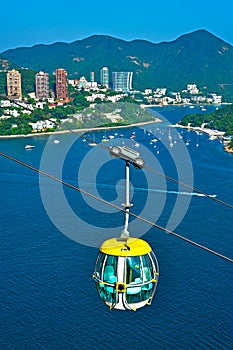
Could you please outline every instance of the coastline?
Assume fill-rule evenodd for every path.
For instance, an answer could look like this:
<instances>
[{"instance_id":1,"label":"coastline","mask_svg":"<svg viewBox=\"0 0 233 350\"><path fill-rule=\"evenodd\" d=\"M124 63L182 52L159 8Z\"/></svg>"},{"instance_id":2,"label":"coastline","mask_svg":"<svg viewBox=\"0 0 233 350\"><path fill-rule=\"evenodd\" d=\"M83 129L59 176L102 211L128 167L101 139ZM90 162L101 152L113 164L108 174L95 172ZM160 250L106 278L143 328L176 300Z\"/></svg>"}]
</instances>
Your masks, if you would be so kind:
<instances>
[{"instance_id":1,"label":"coastline","mask_svg":"<svg viewBox=\"0 0 233 350\"><path fill-rule=\"evenodd\" d=\"M58 131L48 132L35 133L23 135L0 135L0 139L4 139L21 138L37 137L51 135L55 135L71 133L79 133L91 131L108 130L115 129L128 128L136 126L140 126L154 123L158 123L162 121L158 118L154 118L153 120L149 121L136 123L125 125L119 126L99 127L86 128L76 129L70 129Z\"/></svg>"},{"instance_id":2,"label":"coastline","mask_svg":"<svg viewBox=\"0 0 233 350\"><path fill-rule=\"evenodd\" d=\"M188 130L192 130L196 132L202 132L210 136L216 136L217 138L222 137L224 137L225 132L217 130L205 128L197 127L186 126L178 124L173 124L175 125L171 125L172 127L188 129Z\"/></svg>"},{"instance_id":3,"label":"coastline","mask_svg":"<svg viewBox=\"0 0 233 350\"><path fill-rule=\"evenodd\" d=\"M233 148L230 148L229 145L225 145L224 148L225 152L232 154L233 154Z\"/></svg>"},{"instance_id":4,"label":"coastline","mask_svg":"<svg viewBox=\"0 0 233 350\"><path fill-rule=\"evenodd\" d=\"M177 128L182 128L190 130L197 132L202 132L206 134L211 137L213 136L217 138L217 139L224 138L224 134L226 133L218 130L209 129L198 127L194 127L186 126L178 124L175 124L170 126ZM224 148L225 152L233 154L233 148L230 148L229 145L224 145Z\"/></svg>"},{"instance_id":5,"label":"coastline","mask_svg":"<svg viewBox=\"0 0 233 350\"><path fill-rule=\"evenodd\" d=\"M200 107L201 104L189 103L190 104L184 103L175 104L169 104L165 105L159 104L150 104L152 105L143 104L139 105L143 108L152 108L157 107L161 108L166 107L174 107L187 106L187 107L191 106ZM233 103L231 102L223 102L220 104L217 103L213 104L208 104L204 103L203 105L208 106L216 106L218 107L220 105L230 105Z\"/></svg>"}]
</instances>

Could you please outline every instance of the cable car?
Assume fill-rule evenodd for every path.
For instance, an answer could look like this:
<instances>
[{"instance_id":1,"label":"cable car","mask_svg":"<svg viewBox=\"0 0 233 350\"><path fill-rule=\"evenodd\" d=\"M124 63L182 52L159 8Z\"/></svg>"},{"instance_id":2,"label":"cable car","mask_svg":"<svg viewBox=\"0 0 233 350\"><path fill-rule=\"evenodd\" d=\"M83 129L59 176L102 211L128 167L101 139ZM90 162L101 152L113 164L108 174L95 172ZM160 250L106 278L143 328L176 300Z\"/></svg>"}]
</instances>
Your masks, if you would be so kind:
<instances>
[{"instance_id":1,"label":"cable car","mask_svg":"<svg viewBox=\"0 0 233 350\"><path fill-rule=\"evenodd\" d=\"M96 263L93 277L96 283L98 293L103 302L112 309L113 308L123 310L135 310L146 305L150 305L155 292L158 281L159 273L159 269L157 260L149 244L144 240L136 238L128 238L126 241L119 238L114 238L106 241L102 244Z\"/></svg>"},{"instance_id":2,"label":"cable car","mask_svg":"<svg viewBox=\"0 0 233 350\"><path fill-rule=\"evenodd\" d=\"M118 157L126 161L125 193L125 204L122 205L125 209L125 221L123 230L119 238L114 238L106 240L100 247L100 251L97 258L93 276L98 293L103 302L112 309L127 310L136 310L146 305L150 305L157 286L159 275L159 267L156 257L148 243L141 239L129 237L128 227L129 221L129 209L132 205L129 201L129 163L133 164L137 169L141 169L144 165L144 160L139 157L139 153L126 147L113 146L109 152L114 158Z\"/></svg>"}]
</instances>

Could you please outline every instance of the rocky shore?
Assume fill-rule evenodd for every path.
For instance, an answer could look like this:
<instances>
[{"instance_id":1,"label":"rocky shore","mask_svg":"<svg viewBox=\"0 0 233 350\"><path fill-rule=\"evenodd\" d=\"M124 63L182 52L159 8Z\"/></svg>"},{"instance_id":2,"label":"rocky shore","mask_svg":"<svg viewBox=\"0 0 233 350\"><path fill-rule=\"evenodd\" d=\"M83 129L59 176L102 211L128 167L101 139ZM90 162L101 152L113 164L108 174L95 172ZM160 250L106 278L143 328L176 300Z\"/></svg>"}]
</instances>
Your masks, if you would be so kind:
<instances>
[{"instance_id":1,"label":"rocky shore","mask_svg":"<svg viewBox=\"0 0 233 350\"><path fill-rule=\"evenodd\" d=\"M229 145L225 145L224 148L225 151L229 153L232 153L233 155L233 147L232 149Z\"/></svg>"}]
</instances>

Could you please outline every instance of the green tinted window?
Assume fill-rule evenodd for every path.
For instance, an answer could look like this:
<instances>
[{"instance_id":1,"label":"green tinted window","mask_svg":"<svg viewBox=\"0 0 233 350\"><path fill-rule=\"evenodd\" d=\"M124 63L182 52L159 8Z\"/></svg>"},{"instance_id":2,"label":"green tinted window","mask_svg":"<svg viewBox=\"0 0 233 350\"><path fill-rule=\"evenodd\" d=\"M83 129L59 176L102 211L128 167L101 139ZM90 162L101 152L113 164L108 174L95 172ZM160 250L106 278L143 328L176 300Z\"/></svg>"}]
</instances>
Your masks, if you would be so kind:
<instances>
[{"instance_id":1,"label":"green tinted window","mask_svg":"<svg viewBox=\"0 0 233 350\"><path fill-rule=\"evenodd\" d=\"M142 282L142 271L140 257L138 256L134 257L127 257L126 264L126 282L127 284L134 283L138 283Z\"/></svg>"}]
</instances>

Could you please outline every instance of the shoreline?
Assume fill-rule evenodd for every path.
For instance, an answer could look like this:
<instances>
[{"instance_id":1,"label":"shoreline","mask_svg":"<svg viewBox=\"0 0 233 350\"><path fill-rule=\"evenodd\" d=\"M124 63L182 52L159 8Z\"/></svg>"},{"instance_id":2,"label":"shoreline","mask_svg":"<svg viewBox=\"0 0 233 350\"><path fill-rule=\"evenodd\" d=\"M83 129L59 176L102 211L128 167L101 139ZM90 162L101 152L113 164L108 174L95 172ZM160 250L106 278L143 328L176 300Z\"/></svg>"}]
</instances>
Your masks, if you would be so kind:
<instances>
[{"instance_id":1,"label":"shoreline","mask_svg":"<svg viewBox=\"0 0 233 350\"><path fill-rule=\"evenodd\" d=\"M230 148L229 145L225 145L224 147L224 151L228 153L233 154L233 148Z\"/></svg>"},{"instance_id":2,"label":"shoreline","mask_svg":"<svg viewBox=\"0 0 233 350\"><path fill-rule=\"evenodd\" d=\"M210 136L216 136L217 138L224 137L225 132L223 131L216 130L214 129L210 129L206 128L196 127L181 125L176 123L170 126L177 128L182 128L190 130L197 132L202 132Z\"/></svg>"},{"instance_id":3,"label":"shoreline","mask_svg":"<svg viewBox=\"0 0 233 350\"><path fill-rule=\"evenodd\" d=\"M202 132L206 134L211 137L213 136L217 138L215 139L219 139L224 138L224 136L225 132L219 131L220 130L207 129L199 127L194 127L186 126L178 124L175 124L170 126L177 128L182 128L197 132ZM228 144L227 144L223 146L224 150L224 151L228 153L232 153L233 155L233 148L230 148Z\"/></svg>"},{"instance_id":4,"label":"shoreline","mask_svg":"<svg viewBox=\"0 0 233 350\"><path fill-rule=\"evenodd\" d=\"M71 133L79 133L91 131L108 130L115 129L128 128L136 126L140 126L154 123L158 123L162 121L158 118L153 119L153 120L145 122L140 122L126 125L118 126L98 127L87 128L77 129L70 129L58 131L48 132L35 133L23 135L0 135L0 139L4 139L21 138L37 137L51 135L55 135Z\"/></svg>"},{"instance_id":5,"label":"shoreline","mask_svg":"<svg viewBox=\"0 0 233 350\"><path fill-rule=\"evenodd\" d=\"M108 129L109 130L113 129L126 128L137 126L145 125L154 123L161 122L161 119L157 118L154 118L156 119L146 122L142 122L125 125L120 126L98 127L87 128L75 129L70 129L58 131L48 132L35 133L23 135L18 134L16 135L0 135L0 139L22 138L26 138L30 137L51 135L54 134L54 135L65 134L71 132L76 132L74 133L82 132ZM157 107L161 108L171 106L189 106L189 104L181 103L180 104L164 105L159 104L161 105L156 104L154 105L140 104L141 108L152 108ZM180 124L175 124L170 126L182 128L181 127L192 129L191 128L183 126L178 125ZM223 102L225 103L220 103L226 105L231 104L233 103ZM199 104L198 104L194 106L199 106ZM214 104L217 106L220 104ZM194 127L193 130L195 131Z\"/></svg>"},{"instance_id":6,"label":"shoreline","mask_svg":"<svg viewBox=\"0 0 233 350\"><path fill-rule=\"evenodd\" d=\"M202 103L198 104L192 103L186 104L188 103L171 104L164 105L160 104L150 104L152 105L143 104L139 105L143 108L152 108L157 107L161 108L172 107L178 107L185 106L189 107L192 106L196 107L205 106L213 106L217 107L221 105L230 105L233 103L231 102L223 102L220 104L217 103L213 104L204 104L206 103L200 104Z\"/></svg>"}]
</instances>

